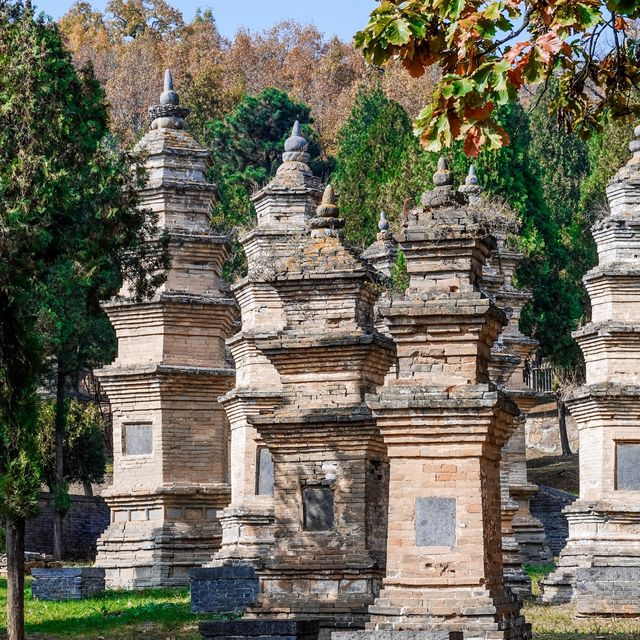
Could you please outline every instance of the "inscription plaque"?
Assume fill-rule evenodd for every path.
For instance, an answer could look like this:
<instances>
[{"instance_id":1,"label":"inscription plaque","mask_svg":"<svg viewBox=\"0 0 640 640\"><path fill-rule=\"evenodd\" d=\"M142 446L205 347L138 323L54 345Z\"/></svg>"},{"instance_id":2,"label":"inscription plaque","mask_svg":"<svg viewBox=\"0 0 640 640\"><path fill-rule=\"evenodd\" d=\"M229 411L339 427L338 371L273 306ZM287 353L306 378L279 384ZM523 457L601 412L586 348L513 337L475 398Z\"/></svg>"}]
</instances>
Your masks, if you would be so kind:
<instances>
[{"instance_id":1,"label":"inscription plaque","mask_svg":"<svg viewBox=\"0 0 640 640\"><path fill-rule=\"evenodd\" d=\"M441 546L454 547L456 542L456 498L450 498L424 497L416 499L415 514L416 546Z\"/></svg>"},{"instance_id":2,"label":"inscription plaque","mask_svg":"<svg viewBox=\"0 0 640 640\"><path fill-rule=\"evenodd\" d=\"M640 443L618 443L616 446L616 489L621 490L625 490L640 491Z\"/></svg>"},{"instance_id":3,"label":"inscription plaque","mask_svg":"<svg viewBox=\"0 0 640 640\"><path fill-rule=\"evenodd\" d=\"M257 495L273 495L274 491L274 465L272 456L267 447L260 447L257 452L257 465L258 469L257 486Z\"/></svg>"},{"instance_id":4,"label":"inscription plaque","mask_svg":"<svg viewBox=\"0 0 640 640\"><path fill-rule=\"evenodd\" d=\"M153 430L151 424L124 424L122 427L122 441L123 455L127 456L142 455L148 455L152 453L152 440Z\"/></svg>"},{"instance_id":5,"label":"inscription plaque","mask_svg":"<svg viewBox=\"0 0 640 640\"><path fill-rule=\"evenodd\" d=\"M323 486L317 486L315 487L305 487L303 491L303 507L304 529L307 531L328 531L334 529L334 497L331 488Z\"/></svg>"}]
</instances>

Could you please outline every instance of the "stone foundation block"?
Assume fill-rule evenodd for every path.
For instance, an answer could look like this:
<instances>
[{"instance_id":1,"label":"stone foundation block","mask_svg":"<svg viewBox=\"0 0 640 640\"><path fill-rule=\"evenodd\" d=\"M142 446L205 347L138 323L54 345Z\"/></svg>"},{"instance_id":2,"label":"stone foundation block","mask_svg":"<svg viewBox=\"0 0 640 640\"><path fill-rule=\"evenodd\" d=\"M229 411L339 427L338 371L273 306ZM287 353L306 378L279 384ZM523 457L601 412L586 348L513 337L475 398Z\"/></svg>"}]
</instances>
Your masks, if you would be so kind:
<instances>
[{"instance_id":1,"label":"stone foundation block","mask_svg":"<svg viewBox=\"0 0 640 640\"><path fill-rule=\"evenodd\" d=\"M630 566L626 567L600 567L580 568L576 569L576 588L575 595L576 611L577 615L618 616L637 616L640 612L640 567Z\"/></svg>"},{"instance_id":2,"label":"stone foundation block","mask_svg":"<svg viewBox=\"0 0 640 640\"><path fill-rule=\"evenodd\" d=\"M88 598L105 591L105 572L103 568L89 567L74 567L72 568L48 568L32 569L32 594L35 599L55 601Z\"/></svg>"},{"instance_id":3,"label":"stone foundation block","mask_svg":"<svg viewBox=\"0 0 640 640\"><path fill-rule=\"evenodd\" d=\"M198 613L223 613L243 611L255 602L259 593L259 581L254 567L248 563L230 563L215 567L205 567L192 569L190 573L191 607L192 611Z\"/></svg>"},{"instance_id":4,"label":"stone foundation block","mask_svg":"<svg viewBox=\"0 0 640 640\"><path fill-rule=\"evenodd\" d=\"M298 621L290 620L251 620L221 621L206 621L200 623L200 630L203 640L317 640L319 633L319 620L309 620Z\"/></svg>"},{"instance_id":5,"label":"stone foundation block","mask_svg":"<svg viewBox=\"0 0 640 640\"><path fill-rule=\"evenodd\" d=\"M331 635L331 640L463 640L463 633L458 631L430 630L412 630L396 631L373 630L371 631L360 631L336 632Z\"/></svg>"}]
</instances>

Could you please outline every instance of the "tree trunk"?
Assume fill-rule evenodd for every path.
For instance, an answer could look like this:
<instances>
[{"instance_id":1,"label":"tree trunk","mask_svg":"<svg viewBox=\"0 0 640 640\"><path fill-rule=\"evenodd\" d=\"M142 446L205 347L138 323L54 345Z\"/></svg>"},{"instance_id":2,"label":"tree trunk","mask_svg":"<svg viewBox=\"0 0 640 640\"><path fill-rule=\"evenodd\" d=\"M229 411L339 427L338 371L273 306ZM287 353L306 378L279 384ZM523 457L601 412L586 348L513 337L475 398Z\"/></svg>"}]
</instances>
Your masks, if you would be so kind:
<instances>
[{"instance_id":1,"label":"tree trunk","mask_svg":"<svg viewBox=\"0 0 640 640\"><path fill-rule=\"evenodd\" d=\"M61 561L63 553L63 540L62 529L65 512L60 507L64 489L64 446L65 424L65 385L66 379L60 356L58 359L55 418L55 460L56 464L55 473L54 496L53 541L53 553L55 561Z\"/></svg>"},{"instance_id":2,"label":"tree trunk","mask_svg":"<svg viewBox=\"0 0 640 640\"><path fill-rule=\"evenodd\" d=\"M7 610L7 640L25 640L24 623L24 557L25 535L25 521L23 517L15 520L7 518L6 523L7 582L8 589Z\"/></svg>"},{"instance_id":3,"label":"tree trunk","mask_svg":"<svg viewBox=\"0 0 640 640\"><path fill-rule=\"evenodd\" d=\"M566 407L563 398L558 395L557 403L558 407L559 427L560 437L563 457L572 455L566 424Z\"/></svg>"}]
</instances>

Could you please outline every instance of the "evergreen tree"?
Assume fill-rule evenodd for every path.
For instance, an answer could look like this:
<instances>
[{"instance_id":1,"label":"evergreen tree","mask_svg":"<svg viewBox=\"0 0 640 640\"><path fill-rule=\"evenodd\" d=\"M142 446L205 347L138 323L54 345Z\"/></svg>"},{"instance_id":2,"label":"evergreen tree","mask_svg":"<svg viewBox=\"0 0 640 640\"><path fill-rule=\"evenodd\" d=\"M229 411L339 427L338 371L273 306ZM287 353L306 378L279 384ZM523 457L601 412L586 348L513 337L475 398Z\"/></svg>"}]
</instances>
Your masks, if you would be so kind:
<instances>
[{"instance_id":1,"label":"evergreen tree","mask_svg":"<svg viewBox=\"0 0 640 640\"><path fill-rule=\"evenodd\" d=\"M0 442L0 505L7 519L8 576L8 640L24 640L23 580L24 522L33 512L40 480L36 443L36 384L47 354L54 355L57 363L55 499L62 501L64 482L63 450L66 413L64 391L69 364L74 362L83 328L77 318L97 313L98 300L116 294L124 278L132 283L134 295L145 297L162 281L168 258L163 239L159 246L154 218L138 210L136 191L144 177L129 160L112 152L103 143L108 132L103 93L90 70L75 71L55 26L34 18L31 8L7 2L0 4L0 146Z\"/></svg>"},{"instance_id":2,"label":"evergreen tree","mask_svg":"<svg viewBox=\"0 0 640 640\"><path fill-rule=\"evenodd\" d=\"M582 360L581 353L571 334L584 314L588 301L581 279L593 263L595 254L588 224L582 219L580 205L580 186L590 170L586 144L573 135L568 135L550 115L548 106L553 97L554 90L552 86L531 115L529 152L530 162L541 186L541 196L526 221L523 234L526 258L519 272L521 282L533 291L533 299L523 315L523 326L526 332L539 340L541 353L552 363L567 369L579 367Z\"/></svg>"},{"instance_id":3,"label":"evergreen tree","mask_svg":"<svg viewBox=\"0 0 640 640\"><path fill-rule=\"evenodd\" d=\"M320 150L317 136L311 127L310 109L307 105L291 100L287 94L276 89L266 89L256 96L246 96L238 103L233 111L222 119L211 122L207 127L206 143L210 146L212 154L212 166L210 178L217 186L219 199L212 213L212 225L223 232L235 234L239 228L254 224L255 212L250 200L250 194L265 184L275 173L280 164L285 142L296 119L301 123L303 134L309 143L309 153L313 159L312 168L317 175L324 176L329 170L332 162L319 160ZM227 267L228 275L236 275L242 272L245 266L244 255L236 240L232 258Z\"/></svg>"},{"instance_id":4,"label":"evergreen tree","mask_svg":"<svg viewBox=\"0 0 640 640\"><path fill-rule=\"evenodd\" d=\"M375 240L380 209L385 210L393 227L397 226L406 200L413 206L417 198L429 186L436 162L436 156L423 152L413 134L410 121L402 106L386 97L379 86L372 89L362 86L358 92L351 113L339 133L339 145L332 182L339 196L341 211L346 220L345 239L361 250Z\"/></svg>"},{"instance_id":5,"label":"evergreen tree","mask_svg":"<svg viewBox=\"0 0 640 640\"><path fill-rule=\"evenodd\" d=\"M98 404L67 398L65 402L66 426L64 436L64 484L81 483L86 486L103 481L107 460L105 440L107 421ZM56 405L55 401L43 402L39 412L38 429L38 443L42 464L42 478L50 489L55 486L56 478L55 443L55 430Z\"/></svg>"}]
</instances>

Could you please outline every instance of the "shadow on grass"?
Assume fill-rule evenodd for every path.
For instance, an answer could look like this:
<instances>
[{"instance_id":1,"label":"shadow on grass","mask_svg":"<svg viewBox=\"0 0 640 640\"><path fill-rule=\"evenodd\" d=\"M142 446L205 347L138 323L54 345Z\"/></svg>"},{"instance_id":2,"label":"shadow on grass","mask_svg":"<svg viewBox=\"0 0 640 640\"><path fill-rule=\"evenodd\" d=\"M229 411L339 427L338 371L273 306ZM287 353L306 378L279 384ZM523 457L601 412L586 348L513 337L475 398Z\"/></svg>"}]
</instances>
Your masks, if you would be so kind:
<instances>
[{"instance_id":1,"label":"shadow on grass","mask_svg":"<svg viewBox=\"0 0 640 640\"><path fill-rule=\"evenodd\" d=\"M78 638L95 639L105 633L127 628L139 630L148 638L146 631L149 627L156 627L160 630L167 631L189 626L195 627L200 620L215 617L193 614L190 610L189 589L159 589L135 591L107 591L92 598L82 600L50 601L37 600L32 597L30 579L25 586L25 628L28 635L57 636L72 636ZM5 580L0 579L0 624L6 627L5 609L7 593Z\"/></svg>"}]
</instances>

